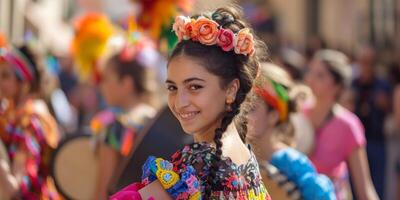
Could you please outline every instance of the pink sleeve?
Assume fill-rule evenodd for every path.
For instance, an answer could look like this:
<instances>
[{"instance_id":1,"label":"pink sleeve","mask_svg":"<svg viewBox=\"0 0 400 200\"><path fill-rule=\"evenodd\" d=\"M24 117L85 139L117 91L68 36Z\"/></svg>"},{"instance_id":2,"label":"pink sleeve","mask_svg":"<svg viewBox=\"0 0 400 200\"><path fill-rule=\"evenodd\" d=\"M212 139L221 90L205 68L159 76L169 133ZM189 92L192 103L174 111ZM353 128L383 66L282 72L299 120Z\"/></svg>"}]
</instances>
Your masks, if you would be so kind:
<instances>
[{"instance_id":1,"label":"pink sleeve","mask_svg":"<svg viewBox=\"0 0 400 200\"><path fill-rule=\"evenodd\" d=\"M359 118L352 113L349 113L348 119L346 120L347 122L347 132L348 137L347 138L344 142L346 143L345 153L346 157L350 156L351 153L356 149L362 147L366 145L366 140L365 135L364 128Z\"/></svg>"},{"instance_id":2,"label":"pink sleeve","mask_svg":"<svg viewBox=\"0 0 400 200\"><path fill-rule=\"evenodd\" d=\"M144 187L144 185L140 183L134 183L130 185L129 185L110 197L109 200L142 200L139 190Z\"/></svg>"}]
</instances>

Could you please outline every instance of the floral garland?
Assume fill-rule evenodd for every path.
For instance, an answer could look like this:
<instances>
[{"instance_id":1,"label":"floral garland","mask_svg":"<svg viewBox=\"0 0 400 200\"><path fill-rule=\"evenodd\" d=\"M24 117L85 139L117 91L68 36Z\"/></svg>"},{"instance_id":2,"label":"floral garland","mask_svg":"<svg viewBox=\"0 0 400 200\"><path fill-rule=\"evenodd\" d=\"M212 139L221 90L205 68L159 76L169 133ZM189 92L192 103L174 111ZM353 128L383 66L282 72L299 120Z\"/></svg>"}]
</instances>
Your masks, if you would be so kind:
<instances>
[{"instance_id":1,"label":"floral garland","mask_svg":"<svg viewBox=\"0 0 400 200\"><path fill-rule=\"evenodd\" d=\"M208 45L217 45L227 52L233 50L237 54L249 55L253 55L255 51L254 46L254 40L253 36L248 28L244 28L240 30L235 34L232 30L223 28L215 21L202 16L196 19L184 16L177 16L173 25L173 30L177 36L179 41L192 39L191 40L200 42L201 44Z\"/></svg>"}]
</instances>

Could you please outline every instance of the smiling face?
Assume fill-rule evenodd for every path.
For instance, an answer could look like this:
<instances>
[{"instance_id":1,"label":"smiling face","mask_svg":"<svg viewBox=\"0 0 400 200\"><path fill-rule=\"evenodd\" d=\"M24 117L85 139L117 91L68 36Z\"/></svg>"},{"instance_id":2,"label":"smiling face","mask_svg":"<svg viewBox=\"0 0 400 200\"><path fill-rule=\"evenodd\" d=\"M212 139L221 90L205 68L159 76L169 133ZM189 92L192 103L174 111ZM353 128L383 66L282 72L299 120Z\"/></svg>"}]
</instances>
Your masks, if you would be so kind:
<instances>
[{"instance_id":1,"label":"smiling face","mask_svg":"<svg viewBox=\"0 0 400 200\"><path fill-rule=\"evenodd\" d=\"M168 91L168 104L175 117L178 119L184 131L195 136L205 137L206 134L211 138L213 138L215 130L220 124L221 119L225 109L225 103L228 98L234 100L237 90L238 84L230 84L225 89L221 86L219 77L208 72L204 66L196 62L194 58L183 55L174 57L169 63L166 83Z\"/></svg>"}]
</instances>

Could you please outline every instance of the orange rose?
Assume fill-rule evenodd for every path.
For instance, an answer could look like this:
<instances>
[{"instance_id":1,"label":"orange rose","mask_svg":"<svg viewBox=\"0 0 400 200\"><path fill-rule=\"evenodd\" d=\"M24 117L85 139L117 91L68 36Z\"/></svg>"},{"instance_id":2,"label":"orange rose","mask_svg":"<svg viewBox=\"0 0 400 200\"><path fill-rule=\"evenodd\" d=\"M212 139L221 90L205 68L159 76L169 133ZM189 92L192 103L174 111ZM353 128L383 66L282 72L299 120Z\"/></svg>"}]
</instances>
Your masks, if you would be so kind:
<instances>
[{"instance_id":1,"label":"orange rose","mask_svg":"<svg viewBox=\"0 0 400 200\"><path fill-rule=\"evenodd\" d=\"M254 52L254 41L253 36L248 28L245 28L240 30L235 38L234 49L235 53L239 54L248 55L252 55Z\"/></svg>"},{"instance_id":2,"label":"orange rose","mask_svg":"<svg viewBox=\"0 0 400 200\"><path fill-rule=\"evenodd\" d=\"M195 38L201 43L207 45L215 45L217 40L218 32L218 24L215 22L209 19L205 18L200 18L196 20L196 21L193 25L193 32L194 38Z\"/></svg>"},{"instance_id":3,"label":"orange rose","mask_svg":"<svg viewBox=\"0 0 400 200\"><path fill-rule=\"evenodd\" d=\"M188 39L192 39L193 41L197 41L197 39L194 34L193 29L194 25L196 21L195 19L191 19L190 22L186 23L184 28L185 28L186 33L188 37Z\"/></svg>"},{"instance_id":4,"label":"orange rose","mask_svg":"<svg viewBox=\"0 0 400 200\"><path fill-rule=\"evenodd\" d=\"M191 22L191 19L187 17L183 16L177 16L173 25L173 30L177 36L179 41L183 40L182 39L186 40L190 39L190 32L188 32L186 28L185 28L187 24Z\"/></svg>"}]
</instances>

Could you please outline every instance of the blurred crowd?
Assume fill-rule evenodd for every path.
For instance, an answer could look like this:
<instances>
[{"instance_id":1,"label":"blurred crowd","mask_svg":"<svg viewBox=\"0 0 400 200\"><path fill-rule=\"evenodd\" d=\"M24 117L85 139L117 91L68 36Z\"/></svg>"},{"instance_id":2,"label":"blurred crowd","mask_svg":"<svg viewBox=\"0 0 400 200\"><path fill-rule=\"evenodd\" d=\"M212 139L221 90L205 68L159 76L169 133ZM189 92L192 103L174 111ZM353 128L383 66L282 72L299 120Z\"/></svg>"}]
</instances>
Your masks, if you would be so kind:
<instances>
[{"instance_id":1,"label":"blurred crowd","mask_svg":"<svg viewBox=\"0 0 400 200\"><path fill-rule=\"evenodd\" d=\"M51 180L43 181L49 174L48 167L44 160L50 155L37 152L37 145L42 152L54 151L60 141L70 135L79 134L94 134L96 128L93 121L100 112L111 107L128 108L139 105L140 112L145 113L140 120L154 117L156 112L165 106L165 84L167 56L176 41L169 33L169 16L178 13L169 3L159 5L151 12L134 16L126 16L117 20L108 18L103 14L96 12L80 13L68 24L75 29L68 51L59 51L41 46L40 40L31 30L27 30L22 40L17 42L12 41L4 34L0 35L0 130L9 130L12 119L6 114L12 110L26 110L28 105L43 124L38 134L36 129L31 130L30 137L40 138L33 145L26 147L31 153L27 156L19 151L22 142L14 138L8 138L6 134L0 133L11 160L22 161L3 168L9 171L25 168L17 163L29 163L32 168L41 168L35 173L29 175L30 183L19 188L17 182L23 182L23 175L9 178L11 190L21 190L20 194L25 199L37 199L36 193L26 188L35 187L36 182L47 186L40 189L48 199L57 199L56 190ZM269 62L274 64L285 70L301 91L297 97L301 99L297 111L306 115L307 123L294 126L305 132L296 137L297 149L308 155L321 173L333 179L342 179L333 184L346 184L353 193L352 199L367 199L361 193L368 193L368 181L372 181L372 185L380 199L400 199L400 49L379 49L372 43L361 43L352 51L329 46L322 37L309 36L305 46L298 47L279 36L277 29L278 23L272 14L267 12L268 5L257 5L243 1L242 5L245 15L257 34L268 46ZM341 119L355 122L356 126L350 126L355 135L353 141L336 141L337 137L346 140L347 135L339 136L344 130L342 124L328 124L336 111L333 105L338 105L356 115L345 114ZM6 64L29 65L28 73L22 66L15 78L10 78L14 72L4 67ZM339 163L349 169L342 172L343 166L330 167L332 161ZM163 17L159 12L163 7L172 10ZM178 12L189 12L185 5L181 5ZM336 136L322 137L327 131ZM15 147L9 147L13 141L19 144ZM129 71L130 66L136 66L136 71ZM306 130L306 124L310 125L312 132ZM355 150L359 147L365 148L365 152ZM341 199L350 199L348 193ZM146 16L154 20L150 22L146 21ZM20 174L24 174L26 170L19 170ZM142 3L142 9L149 5ZM122 146L119 150L124 154ZM170 1L176 3L185 1ZM120 147L125 141L120 141ZM29 159L32 154L35 159Z\"/></svg>"}]
</instances>

